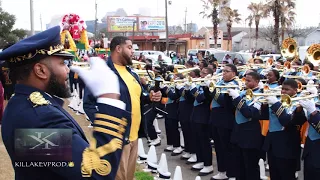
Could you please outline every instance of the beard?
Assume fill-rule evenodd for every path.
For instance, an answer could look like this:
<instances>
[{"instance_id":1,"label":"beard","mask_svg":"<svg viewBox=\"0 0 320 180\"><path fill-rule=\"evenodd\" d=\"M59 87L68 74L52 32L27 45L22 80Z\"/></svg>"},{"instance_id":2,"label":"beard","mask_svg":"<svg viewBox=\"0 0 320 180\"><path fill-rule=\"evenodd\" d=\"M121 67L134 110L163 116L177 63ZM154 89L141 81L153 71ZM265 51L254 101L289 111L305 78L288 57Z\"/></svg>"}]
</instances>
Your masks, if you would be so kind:
<instances>
[{"instance_id":1,"label":"beard","mask_svg":"<svg viewBox=\"0 0 320 180\"><path fill-rule=\"evenodd\" d=\"M57 77L52 71L51 74L49 81L48 87L48 91L51 95L55 95L61 98L67 98L71 97L71 93L69 87L64 84L63 84L59 82Z\"/></svg>"},{"instance_id":2,"label":"beard","mask_svg":"<svg viewBox=\"0 0 320 180\"><path fill-rule=\"evenodd\" d=\"M125 64L128 65L130 65L131 67L132 63L133 65L131 57L126 54L123 52L121 53L123 54L121 54L124 60L125 60Z\"/></svg>"}]
</instances>

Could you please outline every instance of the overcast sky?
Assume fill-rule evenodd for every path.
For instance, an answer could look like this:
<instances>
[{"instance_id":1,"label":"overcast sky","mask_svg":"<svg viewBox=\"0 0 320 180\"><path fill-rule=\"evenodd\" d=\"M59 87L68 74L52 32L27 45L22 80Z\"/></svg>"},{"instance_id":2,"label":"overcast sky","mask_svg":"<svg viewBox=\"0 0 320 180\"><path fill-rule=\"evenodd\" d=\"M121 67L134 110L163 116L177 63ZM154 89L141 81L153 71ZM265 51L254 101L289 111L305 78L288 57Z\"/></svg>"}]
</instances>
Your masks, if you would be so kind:
<instances>
[{"instance_id":1,"label":"overcast sky","mask_svg":"<svg viewBox=\"0 0 320 180\"><path fill-rule=\"evenodd\" d=\"M40 13L42 17L42 26L45 30L45 25L50 22L52 16L60 14L71 13L77 13L85 20L93 20L95 15L94 0L34 0L35 30L41 30ZM124 8L128 15L132 15L138 13L138 8L149 8L152 16L165 16L165 0L97 0L98 6L98 19L101 19L108 11L114 11L119 8ZM208 19L204 19L199 14L202 10L202 2L199 0L172 0L172 5L170 5L168 11L169 25L180 25L184 24L185 10L187 6L187 23L192 22L197 23L199 28L203 26L213 26ZM318 9L320 5L320 0L296 0L297 4L296 13L297 13L296 22L297 26L305 27L308 26L317 26L320 21L320 12ZM15 28L19 28L30 29L30 7L29 0L2 0L2 6L4 10L15 15L17 19ZM250 2L259 2L262 0L231 0L231 8L238 9L243 20L242 24L233 26L245 26L244 20L249 14L247 7ZM262 21L263 26L271 23L272 19Z\"/></svg>"}]
</instances>

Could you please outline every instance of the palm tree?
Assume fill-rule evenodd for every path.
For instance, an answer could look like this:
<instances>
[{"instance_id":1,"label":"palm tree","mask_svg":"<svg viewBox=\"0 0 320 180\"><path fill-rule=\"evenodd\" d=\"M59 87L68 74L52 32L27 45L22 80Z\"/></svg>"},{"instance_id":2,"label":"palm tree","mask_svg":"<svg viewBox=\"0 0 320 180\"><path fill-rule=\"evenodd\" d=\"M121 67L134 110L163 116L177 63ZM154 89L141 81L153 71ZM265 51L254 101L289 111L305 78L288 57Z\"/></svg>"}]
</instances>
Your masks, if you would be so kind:
<instances>
[{"instance_id":1,"label":"palm tree","mask_svg":"<svg viewBox=\"0 0 320 180\"><path fill-rule=\"evenodd\" d=\"M281 37L282 41L284 40L284 36L285 32L288 28L292 27L292 26L295 21L295 17L296 13L294 11L295 4L292 5L294 6L290 6L282 5L281 8L282 9L281 12L282 12L280 17L281 31Z\"/></svg>"},{"instance_id":2,"label":"palm tree","mask_svg":"<svg viewBox=\"0 0 320 180\"><path fill-rule=\"evenodd\" d=\"M218 30L218 25L220 22L220 20L218 16L219 15L219 11L218 10L219 6L222 6L228 3L228 0L201 0L203 3L203 11L199 13L202 14L204 18L210 18L213 24L213 32L215 48L217 48Z\"/></svg>"},{"instance_id":3,"label":"palm tree","mask_svg":"<svg viewBox=\"0 0 320 180\"><path fill-rule=\"evenodd\" d=\"M249 49L251 49L251 41L252 27L251 29L253 22L253 17L251 13L245 20L246 23L248 20L248 25L250 30L249 34L250 32L249 37Z\"/></svg>"},{"instance_id":4,"label":"palm tree","mask_svg":"<svg viewBox=\"0 0 320 180\"><path fill-rule=\"evenodd\" d=\"M251 12L252 18L254 19L256 31L255 38L256 40L255 45L255 49L259 48L257 47L257 43L259 35L258 36L259 29L258 31L259 25L261 18L265 17L264 8L265 7L264 4L261 3L263 2L257 3L250 2L252 3L247 7Z\"/></svg>"},{"instance_id":5,"label":"palm tree","mask_svg":"<svg viewBox=\"0 0 320 180\"><path fill-rule=\"evenodd\" d=\"M281 17L282 12L281 12L283 8L281 8L287 6L287 8L294 8L295 6L295 0L267 0L267 2L265 6L265 15L267 16L271 14L271 12L274 18L274 37L272 41L272 43L276 46L276 50L278 51L280 50L279 35L279 28Z\"/></svg>"},{"instance_id":6,"label":"palm tree","mask_svg":"<svg viewBox=\"0 0 320 180\"><path fill-rule=\"evenodd\" d=\"M235 23L240 23L241 20L240 15L237 9L232 9L229 7L224 7L222 10L222 12L225 18L225 20L227 23L228 40L228 45L227 49L229 52L230 41L232 37L231 36L231 32L232 24Z\"/></svg>"}]
</instances>

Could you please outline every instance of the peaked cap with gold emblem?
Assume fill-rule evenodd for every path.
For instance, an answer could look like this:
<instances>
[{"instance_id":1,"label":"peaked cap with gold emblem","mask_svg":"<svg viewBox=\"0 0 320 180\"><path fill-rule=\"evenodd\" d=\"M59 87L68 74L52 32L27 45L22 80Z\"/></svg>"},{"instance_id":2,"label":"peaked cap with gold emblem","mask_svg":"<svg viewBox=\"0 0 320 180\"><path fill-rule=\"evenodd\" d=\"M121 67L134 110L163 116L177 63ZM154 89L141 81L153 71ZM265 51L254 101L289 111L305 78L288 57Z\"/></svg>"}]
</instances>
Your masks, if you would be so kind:
<instances>
[{"instance_id":1,"label":"peaked cap with gold emblem","mask_svg":"<svg viewBox=\"0 0 320 180\"><path fill-rule=\"evenodd\" d=\"M62 56L65 60L70 59L74 57L71 53L64 51L64 47L61 43L60 35L61 29L59 25L24 39L11 46L0 53L0 60L6 60L10 67L18 66L29 63L39 60L43 59L49 56Z\"/></svg>"}]
</instances>

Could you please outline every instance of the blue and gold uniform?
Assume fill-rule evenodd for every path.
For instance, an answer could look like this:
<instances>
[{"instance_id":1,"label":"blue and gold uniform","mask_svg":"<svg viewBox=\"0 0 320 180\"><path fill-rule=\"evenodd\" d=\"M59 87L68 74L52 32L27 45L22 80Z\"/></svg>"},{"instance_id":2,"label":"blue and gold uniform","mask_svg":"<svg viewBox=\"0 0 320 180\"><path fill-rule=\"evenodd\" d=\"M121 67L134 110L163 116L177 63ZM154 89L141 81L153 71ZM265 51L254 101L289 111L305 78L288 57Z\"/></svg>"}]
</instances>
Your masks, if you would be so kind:
<instances>
[{"instance_id":1,"label":"blue and gold uniform","mask_svg":"<svg viewBox=\"0 0 320 180\"><path fill-rule=\"evenodd\" d=\"M162 91L165 93L161 93L168 97L168 101L167 101L165 109L168 114L166 115L165 120L165 124L167 140L167 145L171 145L175 148L181 147L180 146L180 133L178 128L179 128L178 108L179 104L179 94L176 90L175 87L164 87ZM182 153L180 152L178 153L172 153L173 157L174 156Z\"/></svg>"},{"instance_id":2,"label":"blue and gold uniform","mask_svg":"<svg viewBox=\"0 0 320 180\"><path fill-rule=\"evenodd\" d=\"M307 180L311 180L315 178L320 176L320 157L319 153L320 145L320 116L319 107L317 107L318 112L312 115L308 112L308 120L309 124L307 133L308 133L305 144L303 152L302 158L304 161L304 179Z\"/></svg>"},{"instance_id":3,"label":"blue and gold uniform","mask_svg":"<svg viewBox=\"0 0 320 180\"><path fill-rule=\"evenodd\" d=\"M95 119L93 131L93 139L89 143L80 127L70 114L63 109L63 100L47 93L30 85L25 85L17 83L15 90L15 94L9 101L4 113L2 128L2 137L6 148L11 159L15 174L15 179L80 179L84 178L99 179L115 179L115 175L117 171L122 150L124 135L124 131L128 124L128 119L130 119L130 113L124 110L105 103L97 103L99 110L95 115ZM73 167L44 167L40 168L30 167L19 167L14 163L20 160L16 152L15 145L15 131L19 129L30 129L66 129L72 131L71 152L71 159ZM63 50L63 46L60 42L60 27L57 26L25 39L7 49L0 54L0 58L8 61L11 67L15 67L31 63L49 56L59 56L66 59L74 57ZM43 161L50 159L48 154ZM60 161L57 159L49 161Z\"/></svg>"},{"instance_id":4,"label":"blue and gold uniform","mask_svg":"<svg viewBox=\"0 0 320 180\"><path fill-rule=\"evenodd\" d=\"M179 119L181 126L184 139L184 145L185 143L184 151L190 153L190 154L194 154L196 149L195 141L191 140L193 139L192 134L192 130L191 130L193 126L191 126L191 116L193 108L194 97L191 95L189 90L185 90L187 89L184 87L182 87L178 92L180 96L179 100L179 104L178 113Z\"/></svg>"},{"instance_id":5,"label":"blue and gold uniform","mask_svg":"<svg viewBox=\"0 0 320 180\"><path fill-rule=\"evenodd\" d=\"M266 136L263 148L268 154L268 163L269 161L271 179L294 179L297 167L297 163L300 159L301 148L300 129L306 120L305 114L301 107L292 106L290 107L284 107L279 101L269 107L263 106L261 110L264 117L265 113L267 113L269 117L269 131Z\"/></svg>"},{"instance_id":6,"label":"blue and gold uniform","mask_svg":"<svg viewBox=\"0 0 320 180\"><path fill-rule=\"evenodd\" d=\"M213 98L210 106L211 110L210 117L210 122L213 127L213 135L215 146L216 153L217 157L218 171L221 172L226 172L228 177L237 177L237 170L234 166L234 159L231 146L231 135L235 120L235 109L232 98L227 94L221 94L216 88L212 94ZM234 79L227 81L221 80L215 85L239 85L239 82ZM221 91L226 91L226 88L222 88Z\"/></svg>"},{"instance_id":7,"label":"blue and gold uniform","mask_svg":"<svg viewBox=\"0 0 320 180\"><path fill-rule=\"evenodd\" d=\"M239 158L238 162L240 175L236 178L251 180L260 179L259 167L258 163L260 158L260 151L263 141L261 131L261 127L259 122L260 118L260 110L255 107L253 103L260 103L258 102L252 102L256 99L249 100L245 98L246 90L245 90L240 93L240 96L233 100L233 103L236 108L235 124L233 129L232 134L231 142L236 145L238 150ZM251 90L255 93L261 93L262 89L256 88Z\"/></svg>"},{"instance_id":8,"label":"blue and gold uniform","mask_svg":"<svg viewBox=\"0 0 320 180\"><path fill-rule=\"evenodd\" d=\"M195 133L192 135L195 135L197 140L196 145L196 149L197 161L200 162L204 163L204 167L208 167L212 166L212 148L210 142L210 135L211 129L209 125L210 123L209 118L210 120L210 95L208 87L205 87L198 85L191 89L190 88L190 92L195 98L193 110L191 117L193 124L193 129ZM206 175L209 173L213 173L211 172L201 172L201 170L199 175ZM203 168L202 166L201 169Z\"/></svg>"}]
</instances>

